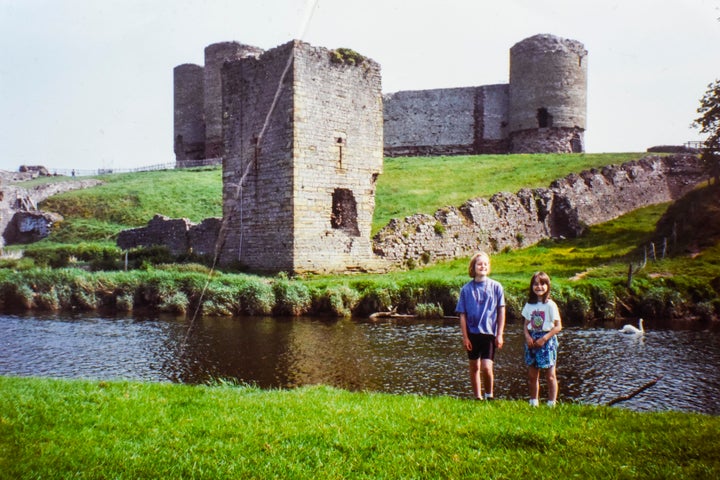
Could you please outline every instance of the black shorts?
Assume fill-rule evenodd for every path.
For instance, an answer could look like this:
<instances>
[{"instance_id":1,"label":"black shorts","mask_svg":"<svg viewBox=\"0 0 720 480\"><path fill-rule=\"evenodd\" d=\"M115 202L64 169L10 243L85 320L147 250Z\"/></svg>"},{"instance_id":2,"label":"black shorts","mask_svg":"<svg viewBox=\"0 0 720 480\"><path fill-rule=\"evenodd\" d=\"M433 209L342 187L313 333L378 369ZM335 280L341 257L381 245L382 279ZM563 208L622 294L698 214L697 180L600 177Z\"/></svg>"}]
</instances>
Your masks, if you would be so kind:
<instances>
[{"instance_id":1,"label":"black shorts","mask_svg":"<svg viewBox=\"0 0 720 480\"><path fill-rule=\"evenodd\" d=\"M494 361L495 349L495 335L468 333L468 337L472 345L472 350L467 351L469 360L483 359L482 360L488 359Z\"/></svg>"}]
</instances>

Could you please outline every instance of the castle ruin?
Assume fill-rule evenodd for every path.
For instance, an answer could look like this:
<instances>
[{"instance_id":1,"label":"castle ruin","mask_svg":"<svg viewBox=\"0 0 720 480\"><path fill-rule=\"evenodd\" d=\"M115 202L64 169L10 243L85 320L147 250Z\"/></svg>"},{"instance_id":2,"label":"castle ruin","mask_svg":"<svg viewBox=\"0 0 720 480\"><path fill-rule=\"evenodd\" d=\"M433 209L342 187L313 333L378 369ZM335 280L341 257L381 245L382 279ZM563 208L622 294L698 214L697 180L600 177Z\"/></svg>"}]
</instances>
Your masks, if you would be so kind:
<instances>
[{"instance_id":1,"label":"castle ruin","mask_svg":"<svg viewBox=\"0 0 720 480\"><path fill-rule=\"evenodd\" d=\"M370 235L374 204L375 181L383 169L381 67L375 62L347 49L331 50L315 47L300 41L293 41L267 51L232 42L208 46L205 51L206 67L183 65L175 68L175 149L178 166L199 160L221 157L223 167L223 221L217 235L219 262L259 271L330 271L362 269L374 263Z\"/></svg>"},{"instance_id":2,"label":"castle ruin","mask_svg":"<svg viewBox=\"0 0 720 480\"><path fill-rule=\"evenodd\" d=\"M267 51L235 42L216 43L205 48L205 66L186 64L174 68L174 119L176 164L178 168L223 162L223 220L182 227L181 244L196 253L209 254L210 239L214 240L214 252L221 264L234 265L257 271L322 272L372 269L382 258L374 255L370 235L374 206L375 182L382 169L383 155L423 155L528 152L582 152L585 123L587 53L581 43L544 34L525 39L511 48L510 84L394 93L382 97L380 65L348 49L327 50L296 40ZM150 227L123 232L118 239L120 247L129 248L150 242ZM165 222L158 217L152 225Z\"/></svg>"},{"instance_id":3,"label":"castle ruin","mask_svg":"<svg viewBox=\"0 0 720 480\"><path fill-rule=\"evenodd\" d=\"M560 153L583 152L586 123L587 83L587 51L581 42L546 34L539 34L520 41L510 48L509 83L493 85L397 92L383 95L383 142L385 156L413 156L503 153ZM234 42L222 42L205 47L205 65L182 64L174 69L174 122L176 166L180 168L206 163L219 164L223 155L222 105L223 100L221 71L224 63L262 55L263 49ZM343 92L349 96L354 94L348 85Z\"/></svg>"},{"instance_id":4,"label":"castle ruin","mask_svg":"<svg viewBox=\"0 0 720 480\"><path fill-rule=\"evenodd\" d=\"M583 152L587 97L587 52L581 42L543 34L533 36L517 43L510 50L510 78L508 84L413 91L403 91L384 95L384 148L386 156L412 156L503 153L560 153Z\"/></svg>"}]
</instances>

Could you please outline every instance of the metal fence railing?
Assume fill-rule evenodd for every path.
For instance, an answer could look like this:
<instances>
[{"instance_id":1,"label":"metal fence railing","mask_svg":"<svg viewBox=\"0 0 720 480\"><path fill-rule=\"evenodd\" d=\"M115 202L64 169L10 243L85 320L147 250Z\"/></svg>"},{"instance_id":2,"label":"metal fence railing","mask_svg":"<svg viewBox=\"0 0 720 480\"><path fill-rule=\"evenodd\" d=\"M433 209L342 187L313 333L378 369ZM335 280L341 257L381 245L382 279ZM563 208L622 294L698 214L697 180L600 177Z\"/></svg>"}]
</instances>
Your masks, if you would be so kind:
<instances>
[{"instance_id":1,"label":"metal fence railing","mask_svg":"<svg viewBox=\"0 0 720 480\"><path fill-rule=\"evenodd\" d=\"M176 162L168 163L164 163L145 166L132 168L119 168L81 169L48 169L48 173L52 175L75 176L97 176L122 173L131 173L147 171L172 170L178 168L194 168L206 166L213 166L221 164L221 159L209 159L213 161L206 160L186 161L182 161L180 166Z\"/></svg>"}]
</instances>

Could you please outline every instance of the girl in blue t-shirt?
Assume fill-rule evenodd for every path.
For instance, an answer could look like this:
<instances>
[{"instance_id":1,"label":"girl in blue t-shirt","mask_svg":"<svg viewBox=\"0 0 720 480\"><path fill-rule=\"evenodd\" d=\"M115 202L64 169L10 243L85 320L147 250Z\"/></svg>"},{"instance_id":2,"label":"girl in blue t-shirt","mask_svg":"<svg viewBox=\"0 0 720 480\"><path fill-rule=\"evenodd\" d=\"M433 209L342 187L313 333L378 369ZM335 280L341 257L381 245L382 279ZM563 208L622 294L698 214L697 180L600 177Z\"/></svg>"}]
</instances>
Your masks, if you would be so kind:
<instances>
[{"instance_id":1,"label":"girl in blue t-shirt","mask_svg":"<svg viewBox=\"0 0 720 480\"><path fill-rule=\"evenodd\" d=\"M545 370L547 379L548 391L548 406L554 406L557 400L558 386L556 374L556 369L558 342L557 335L562 329L559 311L555 302L549 298L551 286L550 277L544 272L536 272L532 277L530 284L528 302L523 306L522 315L525 320L524 324L525 346L525 361L529 368L528 378L530 398L530 405L538 406L540 370Z\"/></svg>"},{"instance_id":2,"label":"girl in blue t-shirt","mask_svg":"<svg viewBox=\"0 0 720 480\"><path fill-rule=\"evenodd\" d=\"M505 304L504 289L500 283L490 278L490 256L484 252L478 252L472 257L468 266L468 274L472 279L461 288L456 310L459 317L464 346L468 354L470 379L474 397L479 400L494 399L494 360L496 349L502 348L505 322Z\"/></svg>"}]
</instances>

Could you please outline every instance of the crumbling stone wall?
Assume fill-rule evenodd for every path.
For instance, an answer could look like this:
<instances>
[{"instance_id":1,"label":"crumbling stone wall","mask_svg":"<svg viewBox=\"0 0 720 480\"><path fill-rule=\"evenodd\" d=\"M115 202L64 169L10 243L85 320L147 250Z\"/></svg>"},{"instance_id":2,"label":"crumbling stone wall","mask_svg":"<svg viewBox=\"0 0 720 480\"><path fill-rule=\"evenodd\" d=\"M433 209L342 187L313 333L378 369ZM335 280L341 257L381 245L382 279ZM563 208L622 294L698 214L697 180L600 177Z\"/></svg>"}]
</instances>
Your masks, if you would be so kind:
<instances>
[{"instance_id":1,"label":"crumbling stone wall","mask_svg":"<svg viewBox=\"0 0 720 480\"><path fill-rule=\"evenodd\" d=\"M25 188L17 184L37 177L38 169L26 170L22 172L10 172L0 171L0 247L17 243L27 243L45 238L50 232L53 225L63 220L62 216L56 213L39 211L38 206L43 200L62 192L86 188L103 184L101 180L89 179L57 182L37 185L30 188Z\"/></svg>"},{"instance_id":2,"label":"crumbling stone wall","mask_svg":"<svg viewBox=\"0 0 720 480\"><path fill-rule=\"evenodd\" d=\"M468 256L477 250L500 251L506 247L518 248L532 245L546 238L579 236L587 226L608 221L638 208L677 199L692 189L704 179L701 162L696 155L675 155L664 157L649 156L638 161L572 174L551 184L549 188L523 189L516 193L498 193L489 199L477 198L468 201L459 207L447 207L439 210L433 215L419 214L401 219L394 219L374 237L374 250L376 254L397 265L425 262Z\"/></svg>"},{"instance_id":3,"label":"crumbling stone wall","mask_svg":"<svg viewBox=\"0 0 720 480\"><path fill-rule=\"evenodd\" d=\"M216 244L219 234L221 219L217 218L210 218L203 220L199 225L185 218L174 219L161 215L155 215L146 226L122 231L118 236L117 245L122 249L127 250L138 247L159 246L166 246L173 255L186 255L192 253L211 258L216 254Z\"/></svg>"}]
</instances>

